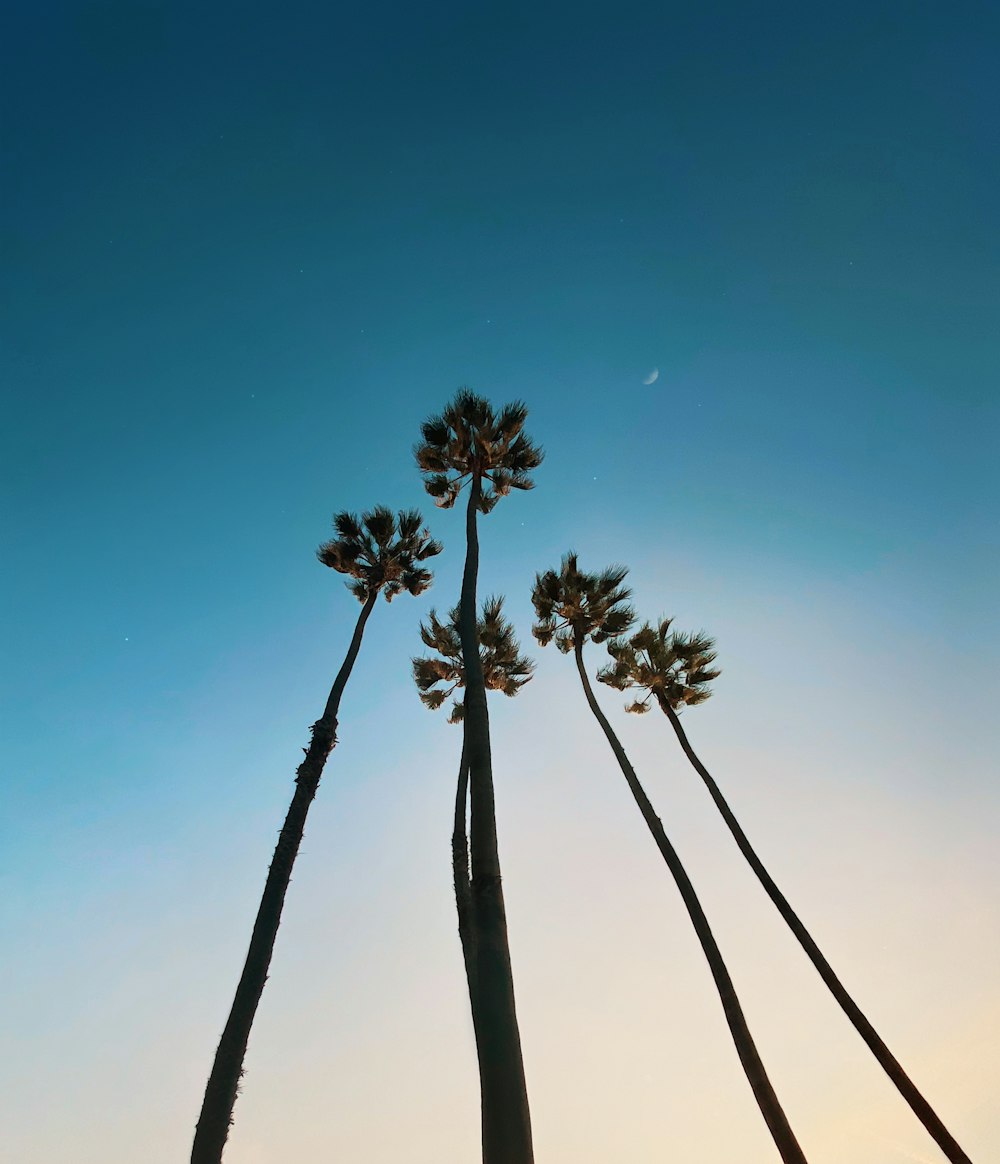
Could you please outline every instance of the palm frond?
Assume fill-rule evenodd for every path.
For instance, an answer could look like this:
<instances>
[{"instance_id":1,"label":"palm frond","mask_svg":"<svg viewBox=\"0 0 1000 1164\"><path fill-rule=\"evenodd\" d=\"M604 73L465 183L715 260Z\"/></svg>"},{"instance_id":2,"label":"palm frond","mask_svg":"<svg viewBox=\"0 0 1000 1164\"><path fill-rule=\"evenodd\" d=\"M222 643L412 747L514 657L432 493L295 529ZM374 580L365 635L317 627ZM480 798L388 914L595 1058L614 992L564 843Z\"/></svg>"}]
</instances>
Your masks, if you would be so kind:
<instances>
[{"instance_id":1,"label":"palm frond","mask_svg":"<svg viewBox=\"0 0 1000 1164\"><path fill-rule=\"evenodd\" d=\"M431 417L421 425L421 434L426 445L439 448L447 444L450 436L450 425L444 417Z\"/></svg>"},{"instance_id":2,"label":"palm frond","mask_svg":"<svg viewBox=\"0 0 1000 1164\"><path fill-rule=\"evenodd\" d=\"M428 530L425 527L419 536L419 547L415 555L418 560L423 561L430 557L436 556L443 552L443 544L438 540L431 537Z\"/></svg>"},{"instance_id":3,"label":"palm frond","mask_svg":"<svg viewBox=\"0 0 1000 1164\"><path fill-rule=\"evenodd\" d=\"M446 660L440 658L414 657L411 662L415 682L420 690L428 690L436 683L453 680L458 677L456 668Z\"/></svg>"},{"instance_id":4,"label":"palm frond","mask_svg":"<svg viewBox=\"0 0 1000 1164\"><path fill-rule=\"evenodd\" d=\"M409 594L415 597L425 592L431 586L433 579L431 571L420 568L413 568L403 572L401 580L401 589L405 589Z\"/></svg>"},{"instance_id":5,"label":"palm frond","mask_svg":"<svg viewBox=\"0 0 1000 1164\"><path fill-rule=\"evenodd\" d=\"M420 628L421 639L427 647L447 658L456 660L461 659L461 647L458 629L458 607L453 607L445 621L440 620L432 607L425 623L421 621Z\"/></svg>"},{"instance_id":6,"label":"palm frond","mask_svg":"<svg viewBox=\"0 0 1000 1164\"><path fill-rule=\"evenodd\" d=\"M597 671L597 680L617 690L624 690L633 685L627 661L622 661L605 665Z\"/></svg>"},{"instance_id":7,"label":"palm frond","mask_svg":"<svg viewBox=\"0 0 1000 1164\"><path fill-rule=\"evenodd\" d=\"M504 496L508 495L512 487L513 475L508 471L502 468L493 471L489 476L494 490L498 496Z\"/></svg>"},{"instance_id":8,"label":"palm frond","mask_svg":"<svg viewBox=\"0 0 1000 1164\"><path fill-rule=\"evenodd\" d=\"M647 622L636 632L631 636L629 642L633 651L648 650L655 647L657 640L657 631Z\"/></svg>"},{"instance_id":9,"label":"palm frond","mask_svg":"<svg viewBox=\"0 0 1000 1164\"><path fill-rule=\"evenodd\" d=\"M513 401L503 406L496 418L494 429L494 440L499 441L505 439L510 440L520 433L528 414L527 406L522 401Z\"/></svg>"},{"instance_id":10,"label":"palm frond","mask_svg":"<svg viewBox=\"0 0 1000 1164\"><path fill-rule=\"evenodd\" d=\"M614 564L601 571L596 577L597 581L596 585L598 590L606 595L610 595L622 586L628 574L628 568L618 564Z\"/></svg>"},{"instance_id":11,"label":"palm frond","mask_svg":"<svg viewBox=\"0 0 1000 1164\"><path fill-rule=\"evenodd\" d=\"M630 606L622 606L615 609L609 609L599 627L593 631L591 637L595 643L601 643L611 639L617 639L630 628L635 619L635 610Z\"/></svg>"},{"instance_id":12,"label":"palm frond","mask_svg":"<svg viewBox=\"0 0 1000 1164\"><path fill-rule=\"evenodd\" d=\"M556 629L553 621L541 621L534 624L532 631L534 637L540 646L546 646L552 642Z\"/></svg>"},{"instance_id":13,"label":"palm frond","mask_svg":"<svg viewBox=\"0 0 1000 1164\"><path fill-rule=\"evenodd\" d=\"M535 488L535 483L533 479L529 477L525 471L518 469L512 471L510 477L510 488L522 491L528 491Z\"/></svg>"},{"instance_id":14,"label":"palm frond","mask_svg":"<svg viewBox=\"0 0 1000 1164\"><path fill-rule=\"evenodd\" d=\"M321 563L329 567L340 570L344 560L341 550L341 543L336 541L329 541L319 546L316 551L316 556Z\"/></svg>"},{"instance_id":15,"label":"palm frond","mask_svg":"<svg viewBox=\"0 0 1000 1164\"><path fill-rule=\"evenodd\" d=\"M357 599L363 603L369 598L371 589L370 584L365 578L359 578L347 584L348 589Z\"/></svg>"},{"instance_id":16,"label":"palm frond","mask_svg":"<svg viewBox=\"0 0 1000 1164\"><path fill-rule=\"evenodd\" d=\"M690 692L684 702L689 706L696 706L704 702L711 697L712 692L708 690L699 690Z\"/></svg>"},{"instance_id":17,"label":"palm frond","mask_svg":"<svg viewBox=\"0 0 1000 1164\"><path fill-rule=\"evenodd\" d=\"M362 523L380 549L384 549L393 538L396 532L396 520L392 510L385 506L380 505L362 514Z\"/></svg>"},{"instance_id":18,"label":"palm frond","mask_svg":"<svg viewBox=\"0 0 1000 1164\"><path fill-rule=\"evenodd\" d=\"M544 459L544 451L541 447L535 445L525 434L520 433L508 449L505 459L506 466L512 471L519 474L525 474L539 467Z\"/></svg>"},{"instance_id":19,"label":"palm frond","mask_svg":"<svg viewBox=\"0 0 1000 1164\"><path fill-rule=\"evenodd\" d=\"M356 515L348 512L340 512L334 515L333 522L334 528L339 538L347 540L356 540L362 536L362 530L360 522Z\"/></svg>"},{"instance_id":20,"label":"palm frond","mask_svg":"<svg viewBox=\"0 0 1000 1164\"><path fill-rule=\"evenodd\" d=\"M419 697L424 705L431 710L436 710L440 708L448 697L446 692L439 690L419 691Z\"/></svg>"},{"instance_id":21,"label":"palm frond","mask_svg":"<svg viewBox=\"0 0 1000 1164\"><path fill-rule=\"evenodd\" d=\"M411 542L417 539L421 533L422 517L419 511L415 509L400 510L397 516L397 526L401 542Z\"/></svg>"},{"instance_id":22,"label":"palm frond","mask_svg":"<svg viewBox=\"0 0 1000 1164\"><path fill-rule=\"evenodd\" d=\"M448 477L443 473L435 473L424 479L424 486L427 493L436 500L446 497L449 493L451 489L451 483Z\"/></svg>"},{"instance_id":23,"label":"palm frond","mask_svg":"<svg viewBox=\"0 0 1000 1164\"><path fill-rule=\"evenodd\" d=\"M448 724L458 724L464 721L465 715L465 711L464 700L461 701L457 700L452 703L452 708L447 720Z\"/></svg>"}]
</instances>

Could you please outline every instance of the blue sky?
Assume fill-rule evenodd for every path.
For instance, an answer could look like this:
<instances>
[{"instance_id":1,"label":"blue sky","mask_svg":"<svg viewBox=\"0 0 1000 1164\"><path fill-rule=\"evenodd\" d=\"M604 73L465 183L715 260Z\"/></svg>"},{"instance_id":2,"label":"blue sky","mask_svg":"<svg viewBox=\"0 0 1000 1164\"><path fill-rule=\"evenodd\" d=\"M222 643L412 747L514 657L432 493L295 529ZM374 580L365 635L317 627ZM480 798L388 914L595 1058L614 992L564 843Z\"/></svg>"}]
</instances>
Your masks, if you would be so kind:
<instances>
[{"instance_id":1,"label":"blue sky","mask_svg":"<svg viewBox=\"0 0 1000 1164\"><path fill-rule=\"evenodd\" d=\"M932 1082L973 1156L999 1135L995 1070L975 1032L996 1021L996 899L986 855L997 825L994 746L998 264L995 58L999 20L990 5L590 5L166 5L115 1L12 11L2 54L4 205L0 365L7 415L3 461L8 661L3 686L3 875L12 1081L24 1119L8 1132L19 1161L173 1159L184 1152L299 752L344 650L357 606L312 556L336 509L421 505L446 548L431 596L378 608L343 709L342 734L311 819L254 1040L229 1160L265 1164L296 1144L304 1159L368 1144L380 1096L394 1088L400 1112L375 1163L414 1143L433 1160L467 1159L475 1144L474 1070L447 887L448 809L458 738L418 705L407 671L422 613L454 602L461 568L460 522L425 499L409 453L420 423L465 383L496 401L526 399L531 433L548 450L534 493L505 501L485 523L481 593L502 592L527 646L532 576L575 546L584 565L629 564L640 610L718 635L723 678L690 729L820 937ZM500 828L528 1074L544 1160L603 1161L625 1125L636 1133L629 1160L658 1159L671 1143L688 1160L771 1159L719 1031L704 971L676 910L653 938L645 911L676 907L562 660L543 653L533 685L494 712ZM815 1162L934 1158L803 971L776 990L768 975L800 971L674 757L675 786L655 784L670 744L661 725L616 718L662 812L676 793L674 838L697 867L735 977L759 986L750 1021L783 1071L791 1118ZM53 1057L65 1101L41 1134L30 1116L51 1094ZM657 1025L691 1034L676 1062L646 1038ZM408 1083L428 1037L438 1050L433 1082ZM613 976L616 996L680 1010L630 1013L600 990ZM553 986L571 958L575 989Z\"/></svg>"}]
</instances>

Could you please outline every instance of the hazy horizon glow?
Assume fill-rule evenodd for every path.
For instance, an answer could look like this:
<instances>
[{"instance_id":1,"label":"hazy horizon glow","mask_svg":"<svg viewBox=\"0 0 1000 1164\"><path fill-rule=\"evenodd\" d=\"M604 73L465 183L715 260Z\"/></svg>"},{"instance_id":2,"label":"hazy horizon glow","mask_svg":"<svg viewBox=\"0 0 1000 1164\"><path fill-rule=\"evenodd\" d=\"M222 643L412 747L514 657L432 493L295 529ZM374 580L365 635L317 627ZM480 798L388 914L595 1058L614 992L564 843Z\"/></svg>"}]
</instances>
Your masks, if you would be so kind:
<instances>
[{"instance_id":1,"label":"hazy horizon glow","mask_svg":"<svg viewBox=\"0 0 1000 1164\"><path fill-rule=\"evenodd\" d=\"M505 499L483 523L480 598L498 592L538 673L515 700L491 699L500 847L538 1164L771 1164L776 1156L742 1073L691 925L564 658L531 642L530 583L572 547L586 569L626 563L639 612L716 636L723 676L685 725L771 871L877 1028L977 1164L1000 1143L996 715L997 184L993 129L996 11L849 4L834 10L556 6L215 6L75 0L12 13L0 83L9 108L0 372L11 399L6 443L8 664L3 677L4 803L0 849L5 1118L0 1155L20 1164L177 1164L185 1155L299 757L346 647L359 606L313 556L335 510L419 506L444 546L430 594L376 607L342 707L340 736L310 818L252 1039L226 1164L325 1160L465 1164L478 1158L478 1082L450 885L449 840L460 735L420 706L409 674L419 619L456 601L463 559L461 514L435 512L411 461L420 423L465 383L497 404L522 397L545 457L534 492ZM703 898L765 1062L811 1164L901 1164L942 1158L870 1057L753 880L660 715L625 717L618 693L597 691Z\"/></svg>"}]
</instances>

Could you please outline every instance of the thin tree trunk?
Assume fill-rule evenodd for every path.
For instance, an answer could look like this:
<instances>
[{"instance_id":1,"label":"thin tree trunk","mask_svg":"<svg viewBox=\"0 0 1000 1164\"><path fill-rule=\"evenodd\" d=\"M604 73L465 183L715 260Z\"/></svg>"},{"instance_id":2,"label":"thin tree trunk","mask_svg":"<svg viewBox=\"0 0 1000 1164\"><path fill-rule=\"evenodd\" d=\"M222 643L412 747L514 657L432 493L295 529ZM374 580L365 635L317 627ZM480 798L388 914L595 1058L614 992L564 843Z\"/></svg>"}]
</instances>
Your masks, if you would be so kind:
<instances>
[{"instance_id":1,"label":"thin tree trunk","mask_svg":"<svg viewBox=\"0 0 1000 1164\"><path fill-rule=\"evenodd\" d=\"M471 888L467 823L468 782L468 769L466 761L466 749L463 731L463 745L459 776L457 785L452 843L452 865L459 933L471 1005L475 992L475 936L472 928L473 920L471 914Z\"/></svg>"},{"instance_id":2,"label":"thin tree trunk","mask_svg":"<svg viewBox=\"0 0 1000 1164\"><path fill-rule=\"evenodd\" d=\"M693 750L677 715L666 698L658 695L659 705L667 716L685 754L702 779L739 848L782 917L804 950L830 991L887 1074L928 1132L952 1164L972 1164L970 1160L896 1059L841 982L811 936L761 862L713 778Z\"/></svg>"},{"instance_id":3,"label":"thin tree trunk","mask_svg":"<svg viewBox=\"0 0 1000 1164\"><path fill-rule=\"evenodd\" d=\"M530 1117L517 1018L498 850L487 702L476 628L476 589L479 559L477 521L481 482L478 472L473 473L466 518L467 552L461 593L459 626L466 680L464 734L470 787L471 895L472 930L475 935L475 989L470 989L481 1086L483 1164L533 1164Z\"/></svg>"},{"instance_id":4,"label":"thin tree trunk","mask_svg":"<svg viewBox=\"0 0 1000 1164\"><path fill-rule=\"evenodd\" d=\"M341 697L360 649L365 625L378 595L374 590L364 602L347 655L333 684L322 716L312 727L309 747L296 775L295 790L272 859L252 933L248 953L230 1013L215 1056L195 1134L190 1164L220 1164L231 1123L250 1032L266 980L286 892L303 834L308 810L315 795L328 754L336 744L337 716Z\"/></svg>"},{"instance_id":5,"label":"thin tree trunk","mask_svg":"<svg viewBox=\"0 0 1000 1164\"><path fill-rule=\"evenodd\" d=\"M806 1158L794 1135L768 1077L748 1027L729 973L694 888L618 739L596 700L584 666L581 643L575 643L574 650L577 666L588 704L603 730L650 831L679 889L713 975L731 1033L747 1078L782 1160L787 1164L806 1164Z\"/></svg>"}]
</instances>

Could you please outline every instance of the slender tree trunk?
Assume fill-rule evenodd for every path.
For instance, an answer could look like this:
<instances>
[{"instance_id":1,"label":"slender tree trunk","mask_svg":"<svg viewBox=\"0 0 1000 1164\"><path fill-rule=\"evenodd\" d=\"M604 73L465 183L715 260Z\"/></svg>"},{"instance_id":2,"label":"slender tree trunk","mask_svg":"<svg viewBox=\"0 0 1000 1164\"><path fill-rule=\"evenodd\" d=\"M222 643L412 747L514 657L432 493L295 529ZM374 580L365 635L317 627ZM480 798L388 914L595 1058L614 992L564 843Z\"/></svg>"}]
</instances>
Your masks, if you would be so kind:
<instances>
[{"instance_id":1,"label":"slender tree trunk","mask_svg":"<svg viewBox=\"0 0 1000 1164\"><path fill-rule=\"evenodd\" d=\"M666 698L658 694L659 705L667 716L685 754L702 779L739 848L782 917L804 950L825 983L877 1060L951 1164L972 1164L970 1160L896 1059L841 982L811 936L761 862L716 783L691 746L678 716Z\"/></svg>"},{"instance_id":2,"label":"slender tree trunk","mask_svg":"<svg viewBox=\"0 0 1000 1164\"><path fill-rule=\"evenodd\" d=\"M471 927L475 937L475 985L469 982L481 1084L483 1164L533 1164L530 1117L517 1018L498 850L486 691L476 629L476 590L478 567L477 511L482 488L479 474L474 471L467 510L467 552L461 593L459 626L466 680L464 734L470 788L471 892Z\"/></svg>"},{"instance_id":3,"label":"slender tree trunk","mask_svg":"<svg viewBox=\"0 0 1000 1164\"><path fill-rule=\"evenodd\" d=\"M365 626L379 593L375 590L364 602L349 649L331 689L323 715L312 727L310 744L303 761L297 771L294 794L275 849L251 937L248 953L232 1006L214 1060L194 1138L190 1164L220 1164L230 1127L251 1028L263 990L292 870L303 835L306 818L328 756L336 742L337 716L341 697L359 651Z\"/></svg>"},{"instance_id":4,"label":"slender tree trunk","mask_svg":"<svg viewBox=\"0 0 1000 1164\"><path fill-rule=\"evenodd\" d=\"M694 888L618 739L596 700L584 666L581 643L576 642L574 649L577 666L588 704L604 732L642 814L679 889L713 975L731 1033L747 1078L782 1160L787 1164L806 1164L806 1158L794 1135L768 1077L748 1027L729 973Z\"/></svg>"},{"instance_id":5,"label":"slender tree trunk","mask_svg":"<svg viewBox=\"0 0 1000 1164\"><path fill-rule=\"evenodd\" d=\"M471 1005L475 992L475 938L472 926L471 905L471 887L467 825L468 771L463 731L463 745L459 776L457 785L452 843L452 865L459 933Z\"/></svg>"}]
</instances>

